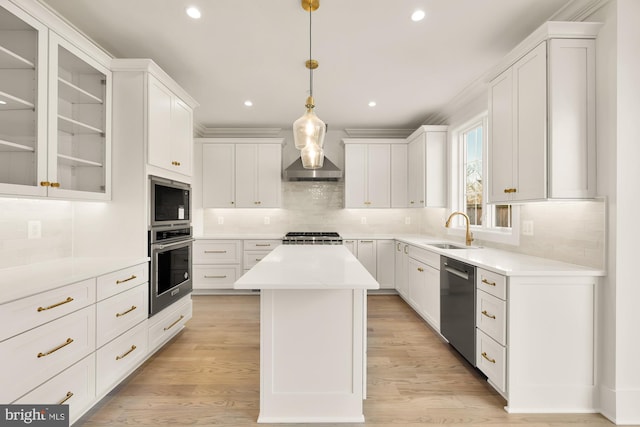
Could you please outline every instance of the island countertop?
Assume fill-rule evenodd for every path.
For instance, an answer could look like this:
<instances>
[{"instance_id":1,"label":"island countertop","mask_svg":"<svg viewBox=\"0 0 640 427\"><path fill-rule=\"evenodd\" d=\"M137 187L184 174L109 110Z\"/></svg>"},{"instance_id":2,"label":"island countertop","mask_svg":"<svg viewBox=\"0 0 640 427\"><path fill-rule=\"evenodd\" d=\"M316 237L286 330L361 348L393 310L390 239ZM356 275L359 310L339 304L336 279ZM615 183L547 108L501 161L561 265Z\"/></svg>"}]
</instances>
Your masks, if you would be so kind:
<instances>
[{"instance_id":1,"label":"island countertop","mask_svg":"<svg viewBox=\"0 0 640 427\"><path fill-rule=\"evenodd\" d=\"M274 249L255 266L234 283L234 289L379 289L379 284L348 249L341 245L281 245Z\"/></svg>"}]
</instances>

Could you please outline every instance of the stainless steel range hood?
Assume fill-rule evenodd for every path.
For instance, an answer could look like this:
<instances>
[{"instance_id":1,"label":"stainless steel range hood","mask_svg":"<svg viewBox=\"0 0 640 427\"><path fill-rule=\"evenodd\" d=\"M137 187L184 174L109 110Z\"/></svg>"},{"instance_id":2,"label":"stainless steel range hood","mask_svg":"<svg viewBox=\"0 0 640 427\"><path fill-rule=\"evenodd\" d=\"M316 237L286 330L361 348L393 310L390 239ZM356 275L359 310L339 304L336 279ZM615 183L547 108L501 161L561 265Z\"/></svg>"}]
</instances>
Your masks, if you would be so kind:
<instances>
[{"instance_id":1,"label":"stainless steel range hood","mask_svg":"<svg viewBox=\"0 0 640 427\"><path fill-rule=\"evenodd\" d=\"M303 167L301 158L299 158L286 168L283 174L283 179L291 181L335 181L340 180L343 176L343 171L338 168L335 164L325 157L322 168L318 169L306 169Z\"/></svg>"}]
</instances>

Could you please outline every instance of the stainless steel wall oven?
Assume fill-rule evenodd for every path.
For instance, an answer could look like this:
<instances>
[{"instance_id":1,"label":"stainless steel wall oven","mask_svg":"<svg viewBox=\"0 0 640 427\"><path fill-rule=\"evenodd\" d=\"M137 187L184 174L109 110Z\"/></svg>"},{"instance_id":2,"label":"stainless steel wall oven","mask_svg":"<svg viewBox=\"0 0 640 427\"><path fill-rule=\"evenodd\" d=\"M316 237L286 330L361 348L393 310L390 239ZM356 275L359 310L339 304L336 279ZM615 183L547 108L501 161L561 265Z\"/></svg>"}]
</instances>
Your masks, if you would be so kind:
<instances>
[{"instance_id":1,"label":"stainless steel wall oven","mask_svg":"<svg viewBox=\"0 0 640 427\"><path fill-rule=\"evenodd\" d=\"M149 255L151 259L150 268L150 292L149 317L153 316L179 299L189 294L192 290L192 251L193 239L191 226L177 226L152 227L149 233Z\"/></svg>"}]
</instances>

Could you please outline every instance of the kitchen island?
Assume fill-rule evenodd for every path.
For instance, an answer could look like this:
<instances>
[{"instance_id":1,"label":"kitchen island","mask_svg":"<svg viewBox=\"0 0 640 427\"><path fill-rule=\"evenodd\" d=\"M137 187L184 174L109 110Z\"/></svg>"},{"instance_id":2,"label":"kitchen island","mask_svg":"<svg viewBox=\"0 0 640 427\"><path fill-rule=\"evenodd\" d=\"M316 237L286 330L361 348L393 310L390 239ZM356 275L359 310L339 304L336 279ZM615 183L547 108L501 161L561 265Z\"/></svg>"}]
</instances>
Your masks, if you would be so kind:
<instances>
[{"instance_id":1,"label":"kitchen island","mask_svg":"<svg viewBox=\"0 0 640 427\"><path fill-rule=\"evenodd\" d=\"M366 289L378 289L379 285L348 249L340 245L283 245L275 249L234 284L235 289L257 289L261 290L260 339L260 413L258 419L259 423L308 422L364 422L363 401L366 395Z\"/></svg>"}]
</instances>

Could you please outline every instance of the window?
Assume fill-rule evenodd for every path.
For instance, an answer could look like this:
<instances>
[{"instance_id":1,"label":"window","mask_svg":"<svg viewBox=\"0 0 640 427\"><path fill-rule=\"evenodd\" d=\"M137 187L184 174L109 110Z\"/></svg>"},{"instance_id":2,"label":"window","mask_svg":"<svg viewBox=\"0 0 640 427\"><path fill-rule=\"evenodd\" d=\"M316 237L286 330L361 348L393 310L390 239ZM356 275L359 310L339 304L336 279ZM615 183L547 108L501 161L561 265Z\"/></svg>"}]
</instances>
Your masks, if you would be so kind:
<instances>
[{"instance_id":1,"label":"window","mask_svg":"<svg viewBox=\"0 0 640 427\"><path fill-rule=\"evenodd\" d=\"M488 124L487 115L483 114L459 128L452 133L453 137L452 158L454 162L452 169L454 175L452 179L453 203L452 209L467 213L476 239L501 242L505 243L518 244L518 232L517 228L518 208L510 205L495 205L486 203L486 194L488 175L488 149L487 144ZM465 226L463 218L457 217L455 225L458 230L452 230L453 234L459 233Z\"/></svg>"}]
</instances>

